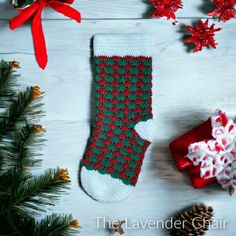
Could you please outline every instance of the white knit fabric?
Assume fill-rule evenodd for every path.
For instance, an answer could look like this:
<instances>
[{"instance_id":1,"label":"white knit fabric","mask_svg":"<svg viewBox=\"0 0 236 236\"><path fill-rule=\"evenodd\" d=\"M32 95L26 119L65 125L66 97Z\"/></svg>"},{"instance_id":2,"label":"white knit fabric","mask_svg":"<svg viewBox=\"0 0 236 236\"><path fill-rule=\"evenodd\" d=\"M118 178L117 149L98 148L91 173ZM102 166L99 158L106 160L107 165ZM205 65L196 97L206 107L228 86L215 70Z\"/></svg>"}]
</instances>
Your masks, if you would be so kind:
<instances>
[{"instance_id":1,"label":"white knit fabric","mask_svg":"<svg viewBox=\"0 0 236 236\"><path fill-rule=\"evenodd\" d=\"M150 142L152 142L154 137L154 132L155 132L153 119L150 119L146 121L141 121L136 124L134 128L137 133L138 133L141 138Z\"/></svg>"},{"instance_id":2,"label":"white knit fabric","mask_svg":"<svg viewBox=\"0 0 236 236\"><path fill-rule=\"evenodd\" d=\"M94 37L94 52L95 56L144 56L151 57L151 46L150 39L149 35L145 34L126 34L124 35L98 35ZM100 202L109 203L121 201L127 198L133 192L134 186L124 184L122 180L111 177L111 175L107 174L101 174L96 170L89 170L85 168L87 167L82 167L81 172L81 182L84 189L91 197ZM140 137L151 142L153 137L153 120L149 120L144 122L139 122L135 127L136 132L140 135Z\"/></svg>"},{"instance_id":3,"label":"white knit fabric","mask_svg":"<svg viewBox=\"0 0 236 236\"><path fill-rule=\"evenodd\" d=\"M95 56L144 56L151 57L151 40L149 35L147 34L123 34L119 35L96 35L94 38L94 52Z\"/></svg>"},{"instance_id":4,"label":"white knit fabric","mask_svg":"<svg viewBox=\"0 0 236 236\"><path fill-rule=\"evenodd\" d=\"M81 174L81 182L84 189L87 193L89 195L96 200L100 202L107 203L109 203L121 201L129 197L129 196L132 192L134 188L134 187L130 185L126 185L119 179L112 178L109 174L100 174L98 171L94 170L89 170L84 167L82 167Z\"/></svg>"}]
</instances>

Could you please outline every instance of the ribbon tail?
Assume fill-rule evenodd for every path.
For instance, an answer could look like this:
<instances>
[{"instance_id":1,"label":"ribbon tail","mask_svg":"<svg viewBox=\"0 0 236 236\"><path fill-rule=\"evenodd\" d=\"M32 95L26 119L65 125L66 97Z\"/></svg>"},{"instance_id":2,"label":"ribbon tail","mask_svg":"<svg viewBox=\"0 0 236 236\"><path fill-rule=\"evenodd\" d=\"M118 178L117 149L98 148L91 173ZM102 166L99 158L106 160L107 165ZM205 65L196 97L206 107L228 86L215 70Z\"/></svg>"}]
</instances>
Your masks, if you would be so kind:
<instances>
[{"instance_id":1,"label":"ribbon tail","mask_svg":"<svg viewBox=\"0 0 236 236\"><path fill-rule=\"evenodd\" d=\"M81 16L80 12L79 12L73 8L63 3L57 1L55 2L50 3L50 6L56 11L66 16L67 17L72 19L78 22L79 24L81 21Z\"/></svg>"},{"instance_id":2,"label":"ribbon tail","mask_svg":"<svg viewBox=\"0 0 236 236\"><path fill-rule=\"evenodd\" d=\"M41 14L43 6L41 4L39 8L39 9L32 21L32 34L34 46L36 60L37 60L39 66L43 69L45 69L46 66L48 61L47 51L45 39L43 31L41 16Z\"/></svg>"},{"instance_id":3,"label":"ribbon tail","mask_svg":"<svg viewBox=\"0 0 236 236\"><path fill-rule=\"evenodd\" d=\"M64 0L63 3L69 4L73 4L74 2L74 0Z\"/></svg>"},{"instance_id":4,"label":"ribbon tail","mask_svg":"<svg viewBox=\"0 0 236 236\"><path fill-rule=\"evenodd\" d=\"M19 14L13 18L9 21L9 25L12 30L16 29L18 27L27 21L37 10L39 6L39 4L40 3L36 2L34 4L22 10L20 10Z\"/></svg>"}]
</instances>

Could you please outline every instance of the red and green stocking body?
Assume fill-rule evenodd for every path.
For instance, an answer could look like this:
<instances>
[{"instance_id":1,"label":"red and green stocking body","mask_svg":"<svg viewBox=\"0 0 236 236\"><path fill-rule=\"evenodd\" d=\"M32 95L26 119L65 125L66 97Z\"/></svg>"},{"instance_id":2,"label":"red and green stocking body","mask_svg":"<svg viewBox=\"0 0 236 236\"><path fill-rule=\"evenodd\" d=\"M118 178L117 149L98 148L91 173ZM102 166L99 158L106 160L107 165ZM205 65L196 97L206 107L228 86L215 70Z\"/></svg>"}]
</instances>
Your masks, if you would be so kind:
<instances>
[{"instance_id":1,"label":"red and green stocking body","mask_svg":"<svg viewBox=\"0 0 236 236\"><path fill-rule=\"evenodd\" d=\"M129 196L137 182L141 168L145 153L152 140L153 134L152 111L152 62L150 44L148 35L142 34L132 34L128 35L99 35L95 37L94 42L96 81L96 116L91 135L89 139L85 155L82 161L81 180L84 189L90 196L99 201L104 202L113 202L123 200Z\"/></svg>"}]
</instances>

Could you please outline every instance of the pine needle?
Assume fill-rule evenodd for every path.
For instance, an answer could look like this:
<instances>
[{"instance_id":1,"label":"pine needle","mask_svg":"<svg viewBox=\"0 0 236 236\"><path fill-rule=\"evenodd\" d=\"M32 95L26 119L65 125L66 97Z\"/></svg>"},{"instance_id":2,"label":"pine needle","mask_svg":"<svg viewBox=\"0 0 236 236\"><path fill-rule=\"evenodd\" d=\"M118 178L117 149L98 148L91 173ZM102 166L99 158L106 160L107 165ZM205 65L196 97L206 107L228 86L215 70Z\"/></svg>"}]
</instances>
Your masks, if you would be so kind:
<instances>
[{"instance_id":1,"label":"pine needle","mask_svg":"<svg viewBox=\"0 0 236 236\"><path fill-rule=\"evenodd\" d=\"M70 180L67 169L48 169L45 173L38 176L33 175L29 169L39 164L39 158L40 154L38 151L44 140L41 136L45 130L39 125L34 125L34 121L43 115L41 99L42 92L38 86L30 87L26 88L23 92L16 92L16 75L14 69L19 68L19 63L15 62L0 61L0 109L0 141L0 235L5 236L69 236L74 235L79 231L75 230L80 226L70 215L56 215L46 216L43 220L36 221L35 216L46 211L48 207L54 205L61 195L68 187Z\"/></svg>"}]
</instances>

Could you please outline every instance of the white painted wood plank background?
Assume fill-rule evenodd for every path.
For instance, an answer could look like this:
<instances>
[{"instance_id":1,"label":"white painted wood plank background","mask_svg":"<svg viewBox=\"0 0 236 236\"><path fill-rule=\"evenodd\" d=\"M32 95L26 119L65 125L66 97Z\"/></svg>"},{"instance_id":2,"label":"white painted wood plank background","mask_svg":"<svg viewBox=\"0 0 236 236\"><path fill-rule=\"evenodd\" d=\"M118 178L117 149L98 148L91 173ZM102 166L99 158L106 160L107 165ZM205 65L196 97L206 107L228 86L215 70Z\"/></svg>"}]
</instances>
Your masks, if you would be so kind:
<instances>
[{"instance_id":1,"label":"white painted wood plank background","mask_svg":"<svg viewBox=\"0 0 236 236\"><path fill-rule=\"evenodd\" d=\"M186 176L176 170L168 149L168 143L174 138L203 121L218 107L224 108L231 113L235 113L236 101L236 83L235 74L236 50L235 46L236 30L235 20L224 24L218 24L225 29L216 36L220 47L216 50L206 50L197 54L188 53L181 40L182 34L178 32L181 24L190 24L194 18L203 16L197 8L203 1L184 1L186 7L179 16L188 18L180 19L177 27L172 26L170 21L162 20L133 19L145 16L148 7L146 3L141 0L117 1L100 0L88 1L82 0L76 3L83 14L85 18L95 20L86 20L80 25L70 21L60 20L58 15L48 11L44 15L44 29L48 47L49 63L46 71L41 71L35 63L29 25L25 25L13 32L8 29L6 20L0 20L0 31L1 37L0 50L1 58L7 60L19 60L23 64L20 70L22 86L37 84L46 92L44 100L47 114L42 123L47 129L46 137L48 140L43 151L43 168L59 166L68 168L72 179L71 189L52 210L58 212L72 213L82 224L81 236L109 236L108 232L103 229L96 229L96 223L93 217L102 216L112 220L128 218L130 222L137 219L146 220L150 219L163 220L167 218L178 210L196 201L202 201L213 206L216 212L216 216L230 221L225 230L210 230L207 235L212 236L234 236L236 232L235 226L236 222L235 216L236 201L235 197L230 197L216 185L200 190L196 190L192 188ZM92 37L99 33L130 33L132 32L147 32L151 34L153 43L153 106L156 134L155 140L145 159L139 182L134 192L129 199L121 203L104 205L90 199L80 188L78 184L78 170L79 162L83 155L89 133L94 101L91 99L92 67L91 63L92 47ZM127 230L126 236L163 236L168 234L162 229L146 230ZM0 18L7 19L12 15L11 8L7 11L0 8ZM7 2L1 5L6 6Z\"/></svg>"},{"instance_id":2,"label":"white painted wood plank background","mask_svg":"<svg viewBox=\"0 0 236 236\"><path fill-rule=\"evenodd\" d=\"M150 18L152 11L152 7L149 0L101 0L75 0L73 7L81 12L83 19L113 19L128 18L132 19L137 18ZM180 17L206 17L205 12L206 10L211 9L210 1L200 0L191 1L187 0L183 0L184 7L178 11L177 16ZM17 11L13 11L11 5L8 0L1 0L0 5L0 19L8 19L15 15ZM44 10L43 19L62 19L65 17L49 9Z\"/></svg>"}]
</instances>

